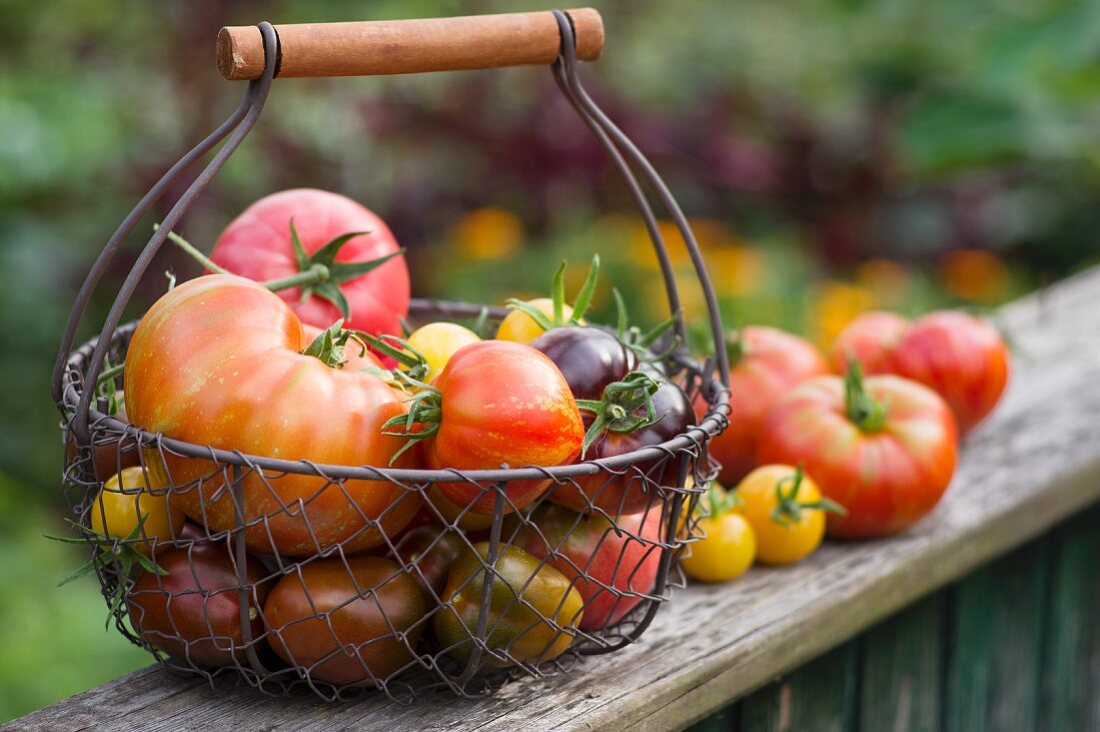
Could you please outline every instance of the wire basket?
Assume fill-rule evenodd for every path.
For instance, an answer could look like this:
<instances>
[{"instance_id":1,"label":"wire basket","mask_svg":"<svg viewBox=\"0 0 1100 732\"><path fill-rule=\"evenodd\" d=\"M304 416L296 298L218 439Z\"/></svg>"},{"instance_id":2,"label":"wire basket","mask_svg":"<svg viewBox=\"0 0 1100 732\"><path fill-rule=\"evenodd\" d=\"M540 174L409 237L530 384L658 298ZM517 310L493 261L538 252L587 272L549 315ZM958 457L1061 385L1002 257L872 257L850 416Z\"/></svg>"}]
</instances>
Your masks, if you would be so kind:
<instances>
[{"instance_id":1,"label":"wire basket","mask_svg":"<svg viewBox=\"0 0 1100 732\"><path fill-rule=\"evenodd\" d=\"M62 415L66 450L64 487L119 632L151 652L168 670L214 678L237 677L273 696L306 687L325 699L345 699L376 689L404 704L437 687L467 696L488 693L510 678L553 674L583 656L613 652L638 639L682 577L675 562L679 550L697 536L691 509L714 470L706 455L706 442L726 427L728 368L716 300L691 230L668 190L643 155L591 100L577 78L577 37L569 14L553 11L559 42L552 74L564 95L609 155L640 211L660 261L679 345L685 330L670 259L636 171L664 206L684 238L708 307L716 358L698 363L681 346L664 357L664 369L692 400L708 404L706 417L668 441L615 457L555 467L534 466L473 471L404 469L363 465L331 465L248 453L232 447L192 444L130 424L95 394L106 364L121 364L137 324L118 325L137 284L169 232L246 136L260 114L282 56L275 28L262 22L263 72L250 82L242 104L223 124L168 171L125 219L93 266L72 309L54 370L53 395ZM120 289L98 338L75 348L78 324L107 266L140 218L183 172L224 140L220 149L178 200L136 260ZM106 526L109 496L124 501L163 500L166 528L156 534L142 522L128 539L107 542L96 528ZM413 299L409 319L503 317L504 310L467 304ZM533 505L519 509L506 490L521 480L547 486ZM350 507L356 519L337 536L326 530L323 513L334 505ZM467 506L440 498L439 484L465 483L476 496ZM584 496L584 511L566 510L552 499L561 490ZM110 478L126 467L140 488ZM281 537L288 529L305 539L291 543Z\"/></svg>"}]
</instances>

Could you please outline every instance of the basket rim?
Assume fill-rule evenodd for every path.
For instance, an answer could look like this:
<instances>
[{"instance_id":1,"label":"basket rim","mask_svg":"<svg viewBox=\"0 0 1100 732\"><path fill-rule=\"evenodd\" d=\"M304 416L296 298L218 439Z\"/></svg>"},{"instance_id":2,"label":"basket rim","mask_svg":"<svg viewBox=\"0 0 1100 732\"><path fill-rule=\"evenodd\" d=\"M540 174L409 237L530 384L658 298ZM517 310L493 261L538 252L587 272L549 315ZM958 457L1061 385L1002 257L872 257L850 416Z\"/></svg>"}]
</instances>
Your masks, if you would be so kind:
<instances>
[{"instance_id":1,"label":"basket rim","mask_svg":"<svg viewBox=\"0 0 1100 732\"><path fill-rule=\"evenodd\" d=\"M295 460L269 457L194 443L149 431L121 421L94 408L89 408L89 422L98 431L104 431L134 440L142 446L164 448L173 454L183 457L211 460L220 464L280 473L318 476L328 479L385 481L404 484L449 483L503 483L515 480L536 480L549 478L559 483L604 472L622 472L636 465L694 447L724 431L731 411L728 400L729 389L714 379L706 415L697 423L671 439L661 443L611 457L556 466L525 466L514 468L467 470L452 469L432 470L318 463L307 459ZM98 335L74 349L67 360L63 383L61 410L67 415L77 408L81 395L80 385L73 374L79 373L99 340ZM461 302L418 298L410 302L413 310L441 309L456 314L478 314L484 307ZM121 325L115 331L114 338L132 334L140 321L134 320Z\"/></svg>"}]
</instances>

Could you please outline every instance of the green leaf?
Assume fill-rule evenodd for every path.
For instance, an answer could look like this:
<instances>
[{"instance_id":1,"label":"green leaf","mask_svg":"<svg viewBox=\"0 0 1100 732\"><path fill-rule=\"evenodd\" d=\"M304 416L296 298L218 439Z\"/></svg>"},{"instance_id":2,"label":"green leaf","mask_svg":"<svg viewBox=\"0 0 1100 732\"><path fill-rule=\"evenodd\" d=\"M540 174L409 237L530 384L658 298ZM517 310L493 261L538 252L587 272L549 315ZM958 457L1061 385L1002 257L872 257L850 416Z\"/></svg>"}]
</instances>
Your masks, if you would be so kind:
<instances>
[{"instance_id":1,"label":"green leaf","mask_svg":"<svg viewBox=\"0 0 1100 732\"><path fill-rule=\"evenodd\" d=\"M392 259L403 255L404 249L399 250L375 259L361 262L342 262L329 265L330 277L330 282L341 283L363 275L379 267Z\"/></svg>"},{"instance_id":2,"label":"green leaf","mask_svg":"<svg viewBox=\"0 0 1100 732\"><path fill-rule=\"evenodd\" d=\"M629 320L626 306L621 294L618 289L613 287L612 292L616 307L617 321L616 330L620 340L624 340L626 336L629 325Z\"/></svg>"},{"instance_id":3,"label":"green leaf","mask_svg":"<svg viewBox=\"0 0 1100 732\"><path fill-rule=\"evenodd\" d=\"M595 292L600 268L600 258L598 254L594 254L585 281L574 302L573 307L573 312L570 321L578 325L589 307Z\"/></svg>"},{"instance_id":4,"label":"green leaf","mask_svg":"<svg viewBox=\"0 0 1100 732\"><path fill-rule=\"evenodd\" d=\"M551 330L555 327L555 323L544 313L528 303L517 299L511 298L506 301L506 305L511 309L518 310L534 320L540 327L547 331Z\"/></svg>"},{"instance_id":5,"label":"green leaf","mask_svg":"<svg viewBox=\"0 0 1100 732\"><path fill-rule=\"evenodd\" d=\"M564 259L555 273L552 284L553 322L552 327L564 323L564 308L565 294L564 275L567 267L567 263ZM551 328L545 328L547 331Z\"/></svg>"},{"instance_id":6,"label":"green leaf","mask_svg":"<svg viewBox=\"0 0 1100 732\"><path fill-rule=\"evenodd\" d=\"M96 567L96 561L88 561L75 571L66 577L57 584L57 587L62 587L93 572ZM80 543L87 543L85 542L77 542Z\"/></svg>"},{"instance_id":7,"label":"green leaf","mask_svg":"<svg viewBox=\"0 0 1100 732\"><path fill-rule=\"evenodd\" d=\"M304 248L301 242L294 223L294 219L292 217L289 224L292 248L294 253L297 266L300 272L308 270L311 265L310 257Z\"/></svg>"},{"instance_id":8,"label":"green leaf","mask_svg":"<svg viewBox=\"0 0 1100 732\"><path fill-rule=\"evenodd\" d=\"M317 296L333 304L340 312L345 319L351 318L350 305L339 286L331 281L329 282L322 282L312 287L312 294ZM307 291L303 289L303 294Z\"/></svg>"},{"instance_id":9,"label":"green leaf","mask_svg":"<svg viewBox=\"0 0 1100 732\"><path fill-rule=\"evenodd\" d=\"M331 268L335 261L335 258L344 245L351 239L369 233L364 231L362 232L351 232L335 237L313 253L310 259L310 264L315 264L319 263Z\"/></svg>"}]
</instances>

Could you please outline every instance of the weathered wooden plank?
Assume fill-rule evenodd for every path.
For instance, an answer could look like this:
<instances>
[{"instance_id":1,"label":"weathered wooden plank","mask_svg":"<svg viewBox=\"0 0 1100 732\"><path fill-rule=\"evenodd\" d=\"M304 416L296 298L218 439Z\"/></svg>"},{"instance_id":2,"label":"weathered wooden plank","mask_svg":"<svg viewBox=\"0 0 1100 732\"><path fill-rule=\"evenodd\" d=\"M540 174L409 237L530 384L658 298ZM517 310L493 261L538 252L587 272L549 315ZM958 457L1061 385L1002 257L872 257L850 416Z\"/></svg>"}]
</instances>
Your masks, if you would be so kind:
<instances>
[{"instance_id":1,"label":"weathered wooden plank","mask_svg":"<svg viewBox=\"0 0 1100 732\"><path fill-rule=\"evenodd\" d=\"M870 732L914 732L938 729L940 722L942 683L944 593L940 592L918 602L868 630L859 640L862 649L860 709L860 729Z\"/></svg>"},{"instance_id":2,"label":"weathered wooden plank","mask_svg":"<svg viewBox=\"0 0 1100 732\"><path fill-rule=\"evenodd\" d=\"M1100 498L1100 388L1099 269L1006 308L1002 320L1022 350L1009 394L993 418L969 438L955 482L937 512L904 534L885 541L831 544L801 564L785 569L754 570L730 586L689 588L662 612L640 643L612 656L592 659L568 676L509 685L494 697L463 702L443 694L430 695L410 710L372 698L319 712L312 702L267 700L251 692L215 692L166 682L143 695L143 704L106 703L113 696L132 697L132 687L159 679L142 672L15 721L11 729L150 729L178 729L190 727L190 717L164 718L148 710L162 708L161 696L182 708L202 709L204 720L243 720L247 728L284 729L347 727L437 730L662 729L683 727L858 633L894 611L1034 536Z\"/></svg>"},{"instance_id":3,"label":"weathered wooden plank","mask_svg":"<svg viewBox=\"0 0 1100 732\"><path fill-rule=\"evenodd\" d=\"M854 728L857 713L858 663L858 649L855 642L846 644L798 669L785 678L768 685L743 700L740 705L740 732L787 732L793 730L814 730L818 732L847 732Z\"/></svg>"},{"instance_id":4,"label":"weathered wooden plank","mask_svg":"<svg viewBox=\"0 0 1100 732\"><path fill-rule=\"evenodd\" d=\"M982 732L986 730L1015 730L1032 728L1037 718L1041 669L1041 654L1046 606L1047 541L1044 537L979 570L953 588L948 595L952 620L948 633L948 657L942 728L947 732Z\"/></svg>"},{"instance_id":5,"label":"weathered wooden plank","mask_svg":"<svg viewBox=\"0 0 1100 732\"><path fill-rule=\"evenodd\" d=\"M1069 523L1052 537L1050 587L1041 707L1039 729L1051 732L1066 730L1100 730L1100 570L1100 509L1092 509Z\"/></svg>"}]
</instances>

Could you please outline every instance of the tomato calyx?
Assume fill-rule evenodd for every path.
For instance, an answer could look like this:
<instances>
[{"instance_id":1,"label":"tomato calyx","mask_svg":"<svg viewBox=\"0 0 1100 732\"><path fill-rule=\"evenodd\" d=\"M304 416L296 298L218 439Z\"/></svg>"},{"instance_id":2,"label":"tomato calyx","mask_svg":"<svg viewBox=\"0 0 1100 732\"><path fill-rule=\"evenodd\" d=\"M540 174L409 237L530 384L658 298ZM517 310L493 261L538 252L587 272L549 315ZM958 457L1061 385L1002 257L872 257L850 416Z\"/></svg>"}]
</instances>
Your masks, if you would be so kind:
<instances>
[{"instance_id":1,"label":"tomato calyx","mask_svg":"<svg viewBox=\"0 0 1100 732\"><path fill-rule=\"evenodd\" d=\"M390 458L390 466L405 452L421 441L434 436L439 431L442 419L442 392L437 388L416 379L401 371L390 372L397 382L417 390L408 401L410 407L407 414L394 416L385 422L381 428L381 434L406 439L406 443Z\"/></svg>"},{"instance_id":2,"label":"tomato calyx","mask_svg":"<svg viewBox=\"0 0 1100 732\"><path fill-rule=\"evenodd\" d=\"M850 359L844 381L846 415L860 430L866 433L876 432L884 427L888 414L888 405L873 398L866 390L863 380L863 371L860 362L854 359Z\"/></svg>"},{"instance_id":3,"label":"tomato calyx","mask_svg":"<svg viewBox=\"0 0 1100 732\"><path fill-rule=\"evenodd\" d=\"M661 384L643 371L631 371L620 381L608 384L599 400L577 399L576 403L579 409L593 413L595 417L585 434L581 450L582 460L590 447L604 432L628 434L653 426L662 420L665 415L657 415L653 398Z\"/></svg>"},{"instance_id":4,"label":"tomato calyx","mask_svg":"<svg viewBox=\"0 0 1100 732\"><path fill-rule=\"evenodd\" d=\"M402 370L384 372L390 381L401 387L411 387L415 390L419 390L427 386L424 381L430 371L430 366L425 355L405 339L389 334L382 334L377 336L361 333L362 337L368 345L376 351L393 359L406 368Z\"/></svg>"},{"instance_id":5,"label":"tomato calyx","mask_svg":"<svg viewBox=\"0 0 1100 732\"><path fill-rule=\"evenodd\" d=\"M347 361L346 348L349 341L356 343L360 346L360 355L365 354L367 349L366 334L355 330L343 328L343 319L339 319L318 335L302 353L303 355L315 357L327 366L338 369L342 368Z\"/></svg>"},{"instance_id":6,"label":"tomato calyx","mask_svg":"<svg viewBox=\"0 0 1100 732\"><path fill-rule=\"evenodd\" d=\"M586 278L574 301L570 318L565 318L565 288L564 279L567 263L564 259L554 274L551 291L552 312L549 316L527 302L512 298L506 301L507 308L523 312L545 331L567 325L584 325L583 318L589 307L596 288L600 266L600 259L598 253L592 258Z\"/></svg>"},{"instance_id":7,"label":"tomato calyx","mask_svg":"<svg viewBox=\"0 0 1100 732\"><path fill-rule=\"evenodd\" d=\"M793 475L783 477L776 481L775 487L776 495L776 505L771 513L770 517L773 522L787 528L797 525L801 520L803 510L820 510L837 514L842 516L848 513L839 503L823 497L815 501L800 502L797 497L805 474L800 464ZM784 493L784 487L787 483L791 484L789 489Z\"/></svg>"},{"instance_id":8,"label":"tomato calyx","mask_svg":"<svg viewBox=\"0 0 1100 732\"><path fill-rule=\"evenodd\" d=\"M314 295L329 302L339 310L345 320L351 317L350 306L339 285L364 275L405 252L402 248L381 257L359 262L336 262L335 258L346 243L355 237L371 234L369 231L349 232L336 237L328 242L311 255L303 248L292 218L290 224L290 237L298 272L292 275L259 283L269 290L276 292L297 287L301 290L301 302L305 302ZM214 262L181 236L170 231L167 236L168 240L183 250L209 271L222 274L234 274Z\"/></svg>"}]
</instances>

